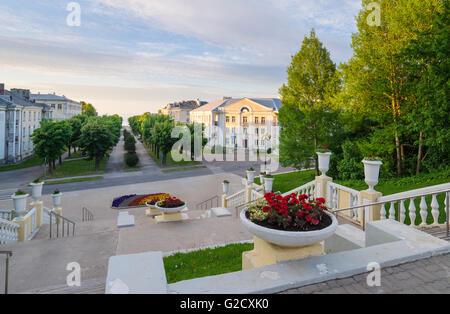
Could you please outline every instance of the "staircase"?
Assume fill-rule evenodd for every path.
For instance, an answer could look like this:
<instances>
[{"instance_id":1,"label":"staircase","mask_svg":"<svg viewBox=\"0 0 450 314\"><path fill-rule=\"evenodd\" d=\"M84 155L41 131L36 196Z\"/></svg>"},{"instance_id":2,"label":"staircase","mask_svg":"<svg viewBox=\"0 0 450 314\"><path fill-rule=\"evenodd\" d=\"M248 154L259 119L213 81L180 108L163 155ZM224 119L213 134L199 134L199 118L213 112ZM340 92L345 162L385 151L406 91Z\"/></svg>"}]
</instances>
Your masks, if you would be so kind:
<instances>
[{"instance_id":1,"label":"staircase","mask_svg":"<svg viewBox=\"0 0 450 314\"><path fill-rule=\"evenodd\" d=\"M101 277L99 278L86 280L81 282L81 286L79 287L73 286L75 287L69 287L66 285L59 285L41 288L35 289L29 291L18 293L21 294L104 294L106 285L106 277Z\"/></svg>"}]
</instances>

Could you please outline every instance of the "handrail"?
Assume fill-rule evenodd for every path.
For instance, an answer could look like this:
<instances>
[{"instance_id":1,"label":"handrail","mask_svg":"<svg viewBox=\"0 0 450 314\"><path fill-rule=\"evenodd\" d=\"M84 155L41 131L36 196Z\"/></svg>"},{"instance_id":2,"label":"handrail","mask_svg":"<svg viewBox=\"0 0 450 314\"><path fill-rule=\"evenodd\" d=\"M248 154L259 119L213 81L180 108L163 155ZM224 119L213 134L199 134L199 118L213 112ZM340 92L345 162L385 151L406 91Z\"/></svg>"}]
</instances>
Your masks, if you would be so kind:
<instances>
[{"instance_id":1,"label":"handrail","mask_svg":"<svg viewBox=\"0 0 450 314\"><path fill-rule=\"evenodd\" d=\"M94 218L94 216L91 211L90 211L85 207L83 207L82 210L82 220L83 222L88 221L92 221Z\"/></svg>"},{"instance_id":2,"label":"handrail","mask_svg":"<svg viewBox=\"0 0 450 314\"><path fill-rule=\"evenodd\" d=\"M446 208L446 229L447 237L449 236L450 230L449 214L450 208L450 202L449 195L450 189L445 190L441 190L428 193L411 196L403 198L394 199L378 202L366 204L340 209L330 210L337 217L337 213L344 211L352 210L361 208L363 209L362 220L362 227L365 231L365 215L366 207L381 205L388 203L395 203L407 200L425 197L440 194L446 193L446 200L445 204Z\"/></svg>"},{"instance_id":3,"label":"handrail","mask_svg":"<svg viewBox=\"0 0 450 314\"><path fill-rule=\"evenodd\" d=\"M203 209L204 204L205 206L205 210L209 209L208 208L208 204L210 201L211 205L211 209L213 206L213 201L216 200L217 208L219 205L219 198L217 195L213 197L198 204L197 204L196 208L199 209Z\"/></svg>"},{"instance_id":4,"label":"handrail","mask_svg":"<svg viewBox=\"0 0 450 314\"><path fill-rule=\"evenodd\" d=\"M4 293L5 295L8 294L8 285L9 267L9 258L12 257L12 251L0 251L0 256L1 254L6 255L5 266L5 288Z\"/></svg>"},{"instance_id":5,"label":"handrail","mask_svg":"<svg viewBox=\"0 0 450 314\"><path fill-rule=\"evenodd\" d=\"M72 236L76 235L75 234L75 222L72 221L58 214L53 211L49 211L50 223L50 240L52 237L52 216L55 216L55 221L57 226L56 230L57 232L56 236L58 239L59 235L59 225L61 224L62 226L62 237L66 236L65 235L65 224L67 224L67 236L69 236L70 229L70 225L72 225ZM62 220L62 225L60 222L59 220Z\"/></svg>"}]
</instances>

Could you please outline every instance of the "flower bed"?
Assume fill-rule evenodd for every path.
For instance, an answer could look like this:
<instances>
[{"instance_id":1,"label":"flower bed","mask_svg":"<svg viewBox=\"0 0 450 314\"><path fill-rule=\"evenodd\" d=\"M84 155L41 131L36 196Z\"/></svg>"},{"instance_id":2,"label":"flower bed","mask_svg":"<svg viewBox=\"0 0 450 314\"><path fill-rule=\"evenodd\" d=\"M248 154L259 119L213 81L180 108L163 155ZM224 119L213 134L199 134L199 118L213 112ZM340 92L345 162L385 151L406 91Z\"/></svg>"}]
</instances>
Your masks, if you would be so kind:
<instances>
[{"instance_id":1,"label":"flower bed","mask_svg":"<svg viewBox=\"0 0 450 314\"><path fill-rule=\"evenodd\" d=\"M154 194L137 195L135 194L125 195L114 199L112 203L112 208L117 208L138 207L145 207L147 202L153 202L163 200L171 197L166 193L156 193Z\"/></svg>"},{"instance_id":2,"label":"flower bed","mask_svg":"<svg viewBox=\"0 0 450 314\"><path fill-rule=\"evenodd\" d=\"M246 213L246 218L255 224L272 229L286 231L311 231L324 229L332 224L332 219L325 212L326 208L324 205L326 199L320 198L311 201L308 195L298 195L294 193L285 197L271 193L266 193L264 198L259 200L254 204L250 206Z\"/></svg>"}]
</instances>

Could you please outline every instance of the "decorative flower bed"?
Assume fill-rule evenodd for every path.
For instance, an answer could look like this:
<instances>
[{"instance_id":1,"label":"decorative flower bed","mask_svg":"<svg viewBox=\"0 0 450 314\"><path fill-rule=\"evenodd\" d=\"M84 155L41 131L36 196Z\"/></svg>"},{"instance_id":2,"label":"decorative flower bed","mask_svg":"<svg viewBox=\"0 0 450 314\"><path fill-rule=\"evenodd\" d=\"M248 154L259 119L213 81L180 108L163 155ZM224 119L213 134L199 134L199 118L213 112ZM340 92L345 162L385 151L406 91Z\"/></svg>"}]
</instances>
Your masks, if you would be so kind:
<instances>
[{"instance_id":1,"label":"decorative flower bed","mask_svg":"<svg viewBox=\"0 0 450 314\"><path fill-rule=\"evenodd\" d=\"M112 207L115 208L139 207L145 207L147 202L155 202L169 198L170 198L170 195L166 193L156 193L154 194L139 195L133 194L129 195L125 195L114 199L112 203Z\"/></svg>"},{"instance_id":2,"label":"decorative flower bed","mask_svg":"<svg viewBox=\"0 0 450 314\"><path fill-rule=\"evenodd\" d=\"M294 193L285 197L271 193L267 193L264 197L241 212L240 217L242 222L249 232L262 239L268 242L282 246L289 247L298 247L310 245L324 240L333 235L338 225L337 221L333 214L326 211L325 203L325 199L319 198L312 201L308 195L297 195Z\"/></svg>"},{"instance_id":3,"label":"decorative flower bed","mask_svg":"<svg viewBox=\"0 0 450 314\"><path fill-rule=\"evenodd\" d=\"M170 197L172 198L167 198L163 200L156 203L156 207L157 209L167 213L172 213L182 211L186 206L185 202L175 197Z\"/></svg>"},{"instance_id":4,"label":"decorative flower bed","mask_svg":"<svg viewBox=\"0 0 450 314\"><path fill-rule=\"evenodd\" d=\"M280 195L276 195L272 193L266 193L263 199L257 201L257 203L249 207L246 214L247 218L254 223L268 228L287 231L307 231L320 230L329 226L332 222L330 217L325 214L326 207L324 205L325 199L321 198L311 201L307 195L298 195L294 193L284 197Z\"/></svg>"}]
</instances>

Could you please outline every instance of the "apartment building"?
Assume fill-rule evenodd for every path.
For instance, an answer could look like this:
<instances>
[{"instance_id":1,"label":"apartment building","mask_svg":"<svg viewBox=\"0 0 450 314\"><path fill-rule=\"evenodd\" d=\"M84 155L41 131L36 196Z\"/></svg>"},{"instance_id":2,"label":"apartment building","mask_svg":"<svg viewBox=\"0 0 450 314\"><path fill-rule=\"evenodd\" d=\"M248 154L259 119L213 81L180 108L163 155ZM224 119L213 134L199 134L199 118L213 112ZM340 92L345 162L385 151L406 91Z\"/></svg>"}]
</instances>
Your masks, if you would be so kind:
<instances>
[{"instance_id":1,"label":"apartment building","mask_svg":"<svg viewBox=\"0 0 450 314\"><path fill-rule=\"evenodd\" d=\"M37 104L41 104L46 105L50 107L52 111L52 119L57 120L64 120L72 118L74 116L82 114L82 107L81 103L72 100L63 95L63 96L56 95L55 93L51 94L43 94L39 93L37 94L31 94L30 98Z\"/></svg>"},{"instance_id":2,"label":"apartment building","mask_svg":"<svg viewBox=\"0 0 450 314\"><path fill-rule=\"evenodd\" d=\"M208 102L200 101L199 99L193 100L177 102L168 104L167 106L160 110L160 113L164 115L169 116L176 122L185 123L190 123L190 113L191 111L200 107L206 104Z\"/></svg>"},{"instance_id":3,"label":"apartment building","mask_svg":"<svg viewBox=\"0 0 450 314\"><path fill-rule=\"evenodd\" d=\"M11 163L18 162L31 156L33 152L33 145L31 136L35 129L40 128L40 122L47 116L52 114L48 107L42 104L36 104L30 100L30 91L25 89L17 89L5 90L4 84L0 84L0 164Z\"/></svg>"},{"instance_id":4,"label":"apartment building","mask_svg":"<svg viewBox=\"0 0 450 314\"><path fill-rule=\"evenodd\" d=\"M208 139L208 146L212 148L218 145L228 148L231 148L259 150L279 145L279 136L280 130L278 122L278 112L282 105L280 100L275 98L242 98L236 99L225 97L223 99L211 102L190 112L190 118L191 122L202 123L205 125L205 135Z\"/></svg>"}]
</instances>

